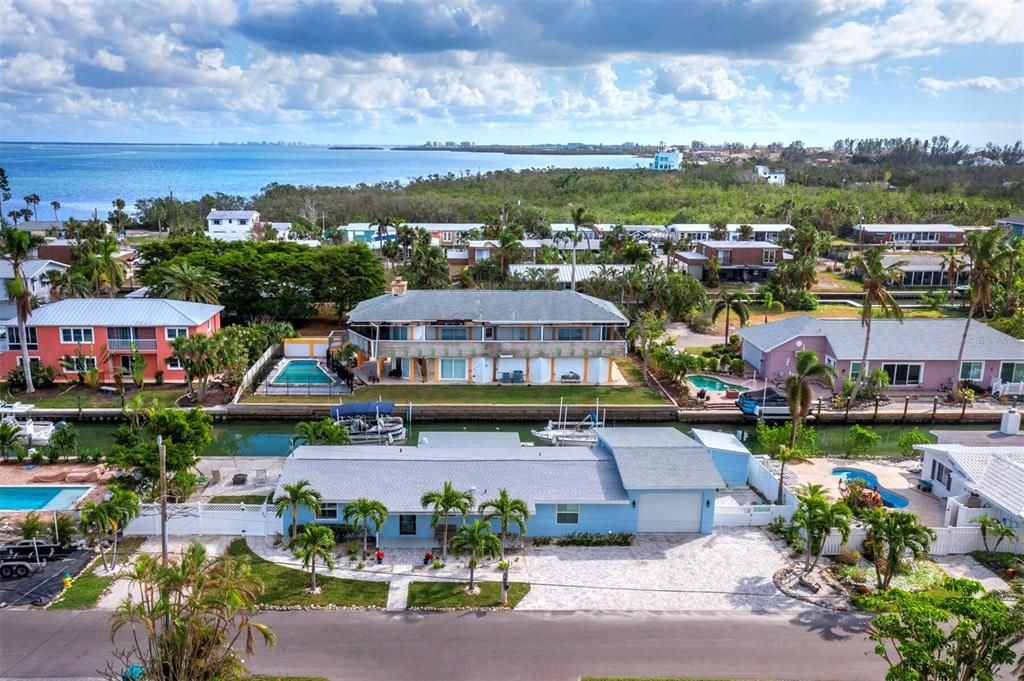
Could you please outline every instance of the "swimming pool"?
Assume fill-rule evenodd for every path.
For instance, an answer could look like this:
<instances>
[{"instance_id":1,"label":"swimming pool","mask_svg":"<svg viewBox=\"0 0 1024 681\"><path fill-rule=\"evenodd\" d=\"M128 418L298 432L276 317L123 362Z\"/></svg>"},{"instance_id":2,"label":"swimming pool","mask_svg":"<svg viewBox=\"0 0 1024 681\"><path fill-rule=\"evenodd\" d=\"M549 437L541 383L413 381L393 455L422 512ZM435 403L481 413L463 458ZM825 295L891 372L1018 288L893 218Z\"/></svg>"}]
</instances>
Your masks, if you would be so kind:
<instances>
[{"instance_id":1,"label":"swimming pool","mask_svg":"<svg viewBox=\"0 0 1024 681\"><path fill-rule=\"evenodd\" d=\"M317 360L307 359L293 359L288 361L278 375L273 379L272 384L277 385L328 385L334 382L319 364Z\"/></svg>"},{"instance_id":2,"label":"swimming pool","mask_svg":"<svg viewBox=\"0 0 1024 681\"><path fill-rule=\"evenodd\" d=\"M86 486L30 485L32 486L0 486L0 510L13 511L56 510L68 510L84 494L91 488Z\"/></svg>"},{"instance_id":3,"label":"swimming pool","mask_svg":"<svg viewBox=\"0 0 1024 681\"><path fill-rule=\"evenodd\" d=\"M702 375L688 376L687 379L697 390L703 389L709 391L724 391L732 389L741 390L744 388L738 385L727 383L715 377Z\"/></svg>"},{"instance_id":4,"label":"swimming pool","mask_svg":"<svg viewBox=\"0 0 1024 681\"><path fill-rule=\"evenodd\" d=\"M904 508L909 505L909 501L902 496L880 485L875 475L867 471L855 468L840 467L833 469L832 474L841 477L845 480L858 479L865 481L869 489L877 489L885 506L892 508Z\"/></svg>"}]
</instances>

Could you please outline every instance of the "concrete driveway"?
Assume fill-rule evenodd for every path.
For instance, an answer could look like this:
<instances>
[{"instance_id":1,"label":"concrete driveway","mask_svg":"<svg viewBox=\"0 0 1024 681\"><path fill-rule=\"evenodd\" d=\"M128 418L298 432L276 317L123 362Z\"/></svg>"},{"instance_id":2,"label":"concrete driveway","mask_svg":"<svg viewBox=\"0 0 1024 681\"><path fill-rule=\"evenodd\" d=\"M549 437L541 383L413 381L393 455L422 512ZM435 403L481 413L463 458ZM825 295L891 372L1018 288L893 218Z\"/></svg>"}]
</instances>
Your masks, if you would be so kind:
<instances>
[{"instance_id":1,"label":"concrete driveway","mask_svg":"<svg viewBox=\"0 0 1024 681\"><path fill-rule=\"evenodd\" d=\"M721 528L711 535L639 535L635 546L588 548L566 547L529 547L528 568L531 590L516 609L524 610L724 610L765 611L809 607L780 593L771 581L772 575L785 564L784 555L759 528Z\"/></svg>"}]
</instances>

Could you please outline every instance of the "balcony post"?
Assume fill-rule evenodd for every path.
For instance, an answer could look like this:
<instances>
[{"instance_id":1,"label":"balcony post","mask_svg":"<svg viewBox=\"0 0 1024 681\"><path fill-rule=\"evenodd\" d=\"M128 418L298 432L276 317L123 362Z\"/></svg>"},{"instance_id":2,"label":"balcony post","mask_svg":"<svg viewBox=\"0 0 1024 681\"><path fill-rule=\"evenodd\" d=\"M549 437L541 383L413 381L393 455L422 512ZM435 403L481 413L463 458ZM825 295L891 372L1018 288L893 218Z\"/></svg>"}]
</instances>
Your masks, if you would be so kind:
<instances>
[{"instance_id":1,"label":"balcony post","mask_svg":"<svg viewBox=\"0 0 1024 681\"><path fill-rule=\"evenodd\" d=\"M435 357L434 367L435 371L435 375L434 380L435 383L439 383L441 370L440 371L441 361L440 357Z\"/></svg>"}]
</instances>

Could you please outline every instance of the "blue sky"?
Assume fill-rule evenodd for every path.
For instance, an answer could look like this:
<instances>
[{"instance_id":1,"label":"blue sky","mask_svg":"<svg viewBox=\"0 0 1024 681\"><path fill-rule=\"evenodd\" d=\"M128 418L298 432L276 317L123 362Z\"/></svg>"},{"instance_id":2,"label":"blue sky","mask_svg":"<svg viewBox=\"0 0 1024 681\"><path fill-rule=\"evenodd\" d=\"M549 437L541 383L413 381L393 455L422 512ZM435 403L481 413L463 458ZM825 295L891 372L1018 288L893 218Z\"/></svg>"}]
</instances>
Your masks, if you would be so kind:
<instances>
[{"instance_id":1,"label":"blue sky","mask_svg":"<svg viewBox=\"0 0 1024 681\"><path fill-rule=\"evenodd\" d=\"M1024 137L1024 0L503 0L33 0L0 0L0 140L182 142L285 140L340 144L415 143L438 139L483 143L584 142L803 141L809 145L830 145L836 138L947 135L972 144L1008 143Z\"/></svg>"}]
</instances>

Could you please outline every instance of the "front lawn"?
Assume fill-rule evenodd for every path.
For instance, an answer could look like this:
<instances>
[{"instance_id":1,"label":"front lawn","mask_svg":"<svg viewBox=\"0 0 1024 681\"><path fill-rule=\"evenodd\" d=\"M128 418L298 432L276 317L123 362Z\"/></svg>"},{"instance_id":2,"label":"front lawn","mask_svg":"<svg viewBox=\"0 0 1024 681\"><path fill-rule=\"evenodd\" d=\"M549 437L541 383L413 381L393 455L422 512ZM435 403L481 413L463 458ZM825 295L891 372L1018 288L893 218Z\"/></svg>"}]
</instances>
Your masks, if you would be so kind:
<instances>
[{"instance_id":1,"label":"front lawn","mask_svg":"<svg viewBox=\"0 0 1024 681\"><path fill-rule=\"evenodd\" d=\"M658 393L646 387L634 386L528 385L504 386L471 385L367 385L356 390L353 399L392 401L399 404L540 405L557 405L562 400L569 405L592 405L598 400L604 405L665 405L665 401ZM266 403L311 403L334 404L338 403L338 396L250 396L245 402Z\"/></svg>"},{"instance_id":2,"label":"front lawn","mask_svg":"<svg viewBox=\"0 0 1024 681\"><path fill-rule=\"evenodd\" d=\"M103 394L84 386L69 387L64 385L39 390L31 394L20 392L12 394L5 389L5 394L10 401L20 401L31 404L41 409L113 408L120 409L122 405L121 397L117 395ZM125 387L125 403L136 395L141 394L147 402L156 399L159 407L174 407L177 399L186 393L186 387L182 385L147 385L141 390Z\"/></svg>"},{"instance_id":3,"label":"front lawn","mask_svg":"<svg viewBox=\"0 0 1024 681\"><path fill-rule=\"evenodd\" d=\"M258 604L279 606L292 605L324 605L378 607L382 608L386 605L389 586L386 582L377 582L337 578L319 575L316 582L322 592L315 596L304 591L310 583L309 573L305 571L276 565L262 559L251 551L244 539L236 539L229 546L227 554L235 557L249 560L254 573L264 584L265 590L258 600Z\"/></svg>"},{"instance_id":4,"label":"front lawn","mask_svg":"<svg viewBox=\"0 0 1024 681\"><path fill-rule=\"evenodd\" d=\"M102 561L98 556L96 561L81 574L73 580L71 587L65 590L59 600L49 604L48 609L80 610L95 607L99 599L113 581L113 576L99 575L95 574L97 566L102 567ZM121 566L134 555L145 541L145 537L138 536L125 538L119 541L118 552L118 561ZM110 555L108 550L108 561Z\"/></svg>"},{"instance_id":5,"label":"front lawn","mask_svg":"<svg viewBox=\"0 0 1024 681\"><path fill-rule=\"evenodd\" d=\"M501 582L477 582L481 592L476 595L469 595L465 590L466 583L451 581L410 582L407 608L454 608L477 607L502 607L499 603ZM511 582L508 594L508 605L503 607L514 608L530 590L529 583Z\"/></svg>"}]
</instances>

